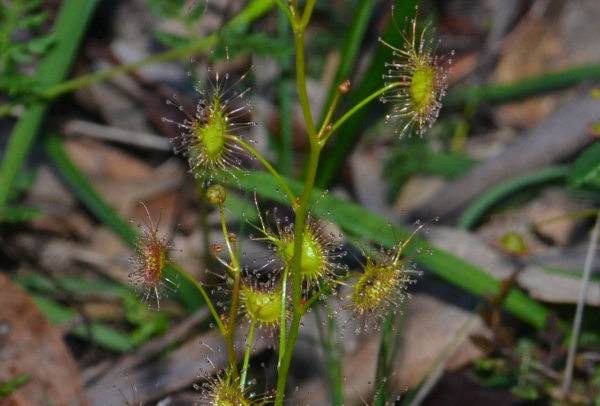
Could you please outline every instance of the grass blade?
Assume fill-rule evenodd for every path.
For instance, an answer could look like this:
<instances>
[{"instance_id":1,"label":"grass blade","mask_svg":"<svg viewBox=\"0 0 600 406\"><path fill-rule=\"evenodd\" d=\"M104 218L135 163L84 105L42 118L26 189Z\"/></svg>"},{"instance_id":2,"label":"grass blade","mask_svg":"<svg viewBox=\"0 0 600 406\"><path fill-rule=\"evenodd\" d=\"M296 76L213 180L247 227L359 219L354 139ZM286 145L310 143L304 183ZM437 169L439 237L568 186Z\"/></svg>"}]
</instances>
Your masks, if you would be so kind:
<instances>
[{"instance_id":1,"label":"grass blade","mask_svg":"<svg viewBox=\"0 0 600 406\"><path fill-rule=\"evenodd\" d=\"M68 73L88 23L99 0L65 0L62 4L54 26L54 33L56 37L56 43L39 65L38 70L39 84L45 87L56 85L62 81ZM19 171L38 133L48 107L48 101L37 101L27 109L26 113L17 121L10 138L4 158L0 166L0 208L8 203L9 194Z\"/></svg>"}]
</instances>

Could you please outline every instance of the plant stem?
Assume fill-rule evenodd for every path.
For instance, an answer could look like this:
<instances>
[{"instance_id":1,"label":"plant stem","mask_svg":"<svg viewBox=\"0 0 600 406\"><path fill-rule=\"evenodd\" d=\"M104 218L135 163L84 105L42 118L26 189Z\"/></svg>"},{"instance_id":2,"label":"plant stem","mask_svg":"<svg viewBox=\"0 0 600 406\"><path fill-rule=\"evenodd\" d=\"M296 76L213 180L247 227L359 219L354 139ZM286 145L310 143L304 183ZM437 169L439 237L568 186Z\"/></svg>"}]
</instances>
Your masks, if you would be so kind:
<instances>
[{"instance_id":1,"label":"plant stem","mask_svg":"<svg viewBox=\"0 0 600 406\"><path fill-rule=\"evenodd\" d=\"M568 353L567 362L565 368L564 378L561 395L563 399L568 395L571 383L576 352L586 298L593 261L596 251L600 229L600 214L598 214L588 248L584 268L578 301L572 331Z\"/></svg>"},{"instance_id":2,"label":"plant stem","mask_svg":"<svg viewBox=\"0 0 600 406\"><path fill-rule=\"evenodd\" d=\"M325 144L329 138L332 133L337 129L348 119L357 111L363 107L375 98L392 89L399 86L400 82L394 82L378 90L367 97L360 102L345 114L334 124L331 127L328 134L320 141L321 145Z\"/></svg>"},{"instance_id":3,"label":"plant stem","mask_svg":"<svg viewBox=\"0 0 600 406\"><path fill-rule=\"evenodd\" d=\"M235 326L238 310L239 297L241 277L240 279L240 272L236 272L234 275L234 282L232 298L232 302L230 310L229 320L227 328L227 333L225 337L228 346L235 354L234 347L234 338ZM230 364L233 372L233 378L237 377L237 362L233 361L235 362Z\"/></svg>"},{"instance_id":4,"label":"plant stem","mask_svg":"<svg viewBox=\"0 0 600 406\"><path fill-rule=\"evenodd\" d=\"M280 349L283 353L278 371L277 391L275 401L275 406L282 406L285 393L285 389L292 356L296 341L303 311L301 304L302 292L301 260L303 236L307 210L317 171L321 147L318 141L312 116L306 86L304 33L316 0L308 0L300 26L294 27L295 37L297 88L310 144L310 155L307 175L304 186L296 212L294 235L294 256L292 266L292 318L285 347ZM280 329L285 329L286 325L282 325Z\"/></svg>"},{"instance_id":5,"label":"plant stem","mask_svg":"<svg viewBox=\"0 0 600 406\"><path fill-rule=\"evenodd\" d=\"M252 320L250 326L250 330L248 334L247 341L247 346L244 358L241 375L240 382L240 387L243 388L245 384L249 362L252 346L253 341L253 337L255 330L256 324L256 320Z\"/></svg>"},{"instance_id":6,"label":"plant stem","mask_svg":"<svg viewBox=\"0 0 600 406\"><path fill-rule=\"evenodd\" d=\"M339 89L340 85L338 85L338 88L334 95L333 99L325 117L322 124L317 137L320 140L324 140L328 137L331 132L328 128L328 124L334 112L340 97L341 93Z\"/></svg>"},{"instance_id":7,"label":"plant stem","mask_svg":"<svg viewBox=\"0 0 600 406\"><path fill-rule=\"evenodd\" d=\"M282 283L282 306L280 318L280 342L279 348L284 349L286 344L287 330L287 281L290 270L289 266L285 266L283 270ZM281 365L282 359L285 352L280 350L278 355L278 359L277 368L279 369Z\"/></svg>"},{"instance_id":8,"label":"plant stem","mask_svg":"<svg viewBox=\"0 0 600 406\"><path fill-rule=\"evenodd\" d=\"M276 0L276 2L277 4L284 13L290 22L290 23L293 27L295 23L294 17L292 13L288 7L284 4L282 0Z\"/></svg>"},{"instance_id":9,"label":"plant stem","mask_svg":"<svg viewBox=\"0 0 600 406\"><path fill-rule=\"evenodd\" d=\"M226 268L234 275L240 272L241 268L239 262L236 249L235 251L231 244L235 242L235 236L233 233L230 237L227 227L225 213L225 208L223 204L219 204L219 211L221 223L222 231L224 238L225 243L227 247L231 262L231 265Z\"/></svg>"},{"instance_id":10,"label":"plant stem","mask_svg":"<svg viewBox=\"0 0 600 406\"><path fill-rule=\"evenodd\" d=\"M225 268L233 277L233 286L232 299L229 318L225 331L224 337L226 341L230 358L230 362L232 370L233 378L236 378L238 374L234 345L234 340L235 324L237 316L239 299L241 266L240 265L237 251L236 236L228 233L225 215L225 209L223 204L219 204L219 212L221 221L222 231L228 251L230 257L231 265Z\"/></svg>"},{"instance_id":11,"label":"plant stem","mask_svg":"<svg viewBox=\"0 0 600 406\"><path fill-rule=\"evenodd\" d=\"M296 199L294 195L289 188L287 184L281 177L277 171L273 167L266 159L247 143L241 139L235 136L234 141L240 145L260 161L279 183L288 197L293 208L297 206Z\"/></svg>"},{"instance_id":12,"label":"plant stem","mask_svg":"<svg viewBox=\"0 0 600 406\"><path fill-rule=\"evenodd\" d=\"M180 266L175 263L170 264L175 268L177 272L193 284L199 291L203 297L211 313L217 324L222 335L225 336L226 330L220 319L218 314L211 301L207 293L204 288L199 281L198 281Z\"/></svg>"}]
</instances>

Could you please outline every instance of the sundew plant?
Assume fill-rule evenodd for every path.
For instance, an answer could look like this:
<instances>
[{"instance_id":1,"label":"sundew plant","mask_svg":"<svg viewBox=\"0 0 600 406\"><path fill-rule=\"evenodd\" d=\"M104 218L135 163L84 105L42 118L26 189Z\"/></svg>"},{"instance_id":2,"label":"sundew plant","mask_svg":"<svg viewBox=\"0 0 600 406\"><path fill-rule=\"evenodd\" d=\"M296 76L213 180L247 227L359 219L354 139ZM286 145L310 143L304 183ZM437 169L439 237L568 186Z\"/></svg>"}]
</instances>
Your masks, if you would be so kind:
<instances>
[{"instance_id":1,"label":"sundew plant","mask_svg":"<svg viewBox=\"0 0 600 406\"><path fill-rule=\"evenodd\" d=\"M389 125L394 125L399 136L423 136L437 118L446 86L447 71L441 66L441 60L433 54L435 47L418 28L415 20L406 23L401 43L393 44L381 41L391 52L379 89L344 113L337 112L338 101L353 90L348 79L342 80L322 122L317 122L311 111L306 82L305 34L315 7L315 0L308 0L302 8L295 0L276 2L290 24L294 35L296 87L309 145L308 157L302 191L296 194L286 180L245 137L247 128L257 123L244 121L252 107L247 101L250 89L244 86L245 77L231 79L228 73L209 70L205 78L198 78L199 100L194 111L187 111L176 99L166 101L186 114L182 121L164 119L179 128L180 135L174 141L174 151L187 157L190 175L198 179L197 184L208 202L219 211L224 243L210 246L218 267L208 270L222 278L218 299L213 288L196 281L187 271L172 261L168 252L172 247L166 237L158 235L157 228L148 213L141 226L142 234L135 242L136 255L131 259L135 269L130 276L142 299L159 308L162 294L178 290L176 281L165 278L164 271L169 264L175 267L180 276L192 282L207 303L217 328L226 343L227 367L215 375L201 376L199 403L223 406L273 403L281 406L286 400L286 384L303 317L314 306L332 296L338 296L339 308L328 307L329 316L334 317L348 309L345 324L352 324L356 333L380 328L387 315L399 312L414 274L410 258L405 252L411 237L388 249L365 249L358 269L348 268L341 234L328 231L329 219L315 210L313 194L318 166L325 146L339 127L369 102L382 102L389 107ZM245 156L259 161L278 184L289 215L261 208L258 190L254 192L258 223L250 224L250 236L239 236L228 228L228 194L241 185L247 173L242 164ZM254 396L248 374L253 344L258 338L271 340L277 352L277 382L274 391ZM244 263L240 246L246 238L266 244L265 264L255 269ZM235 353L241 346L244 350L241 362ZM415 233L423 226L417 225Z\"/></svg>"}]
</instances>

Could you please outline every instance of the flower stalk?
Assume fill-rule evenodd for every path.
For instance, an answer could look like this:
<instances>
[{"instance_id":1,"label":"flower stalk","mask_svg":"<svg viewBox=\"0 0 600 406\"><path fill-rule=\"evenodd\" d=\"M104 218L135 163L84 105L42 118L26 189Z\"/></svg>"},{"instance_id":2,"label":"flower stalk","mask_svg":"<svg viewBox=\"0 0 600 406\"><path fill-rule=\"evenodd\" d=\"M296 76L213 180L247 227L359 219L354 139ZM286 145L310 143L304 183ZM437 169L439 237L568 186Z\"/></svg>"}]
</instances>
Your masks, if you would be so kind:
<instances>
[{"instance_id":1,"label":"flower stalk","mask_svg":"<svg viewBox=\"0 0 600 406\"><path fill-rule=\"evenodd\" d=\"M404 103L395 106L391 113L409 120L400 134L412 125L416 125L419 134L434 121L439 110L439 99L446 86L438 79L446 73L437 66L438 59L427 53L422 35L417 36L413 23L412 35L405 36L404 48L396 48L384 42L404 64L393 62L389 74L385 76L390 81L333 121L341 96L351 91L349 80L340 83L322 123L315 124L310 107L306 75L305 34L317 0L307 0L301 11L296 0L275 0L291 24L294 34L294 43L297 93L309 143L308 157L303 188L299 195L293 193L283 176L242 135L233 135L232 131L254 123L235 124L242 112L250 112L249 103L244 107L234 106L250 89L237 93L235 89L239 82L227 87L228 75L215 74L208 82L212 88L199 90L202 97L194 114L188 114L183 122L170 121L183 129L175 150L188 158L191 172L198 178L207 174L208 179L198 183L201 188L206 188L206 202L217 206L224 245L212 244L211 249L222 269L223 286L215 290L228 294L226 303L217 302L189 273L177 266L179 273L194 283L205 300L226 343L229 366L216 377L207 376L202 394L214 404L235 405L263 404L246 396L248 374L254 340L266 330L278 345L276 390L269 400L277 406L283 406L293 352L298 338L302 318L317 301L338 294L336 287L342 285L349 287L348 302L341 308L352 308L351 319L366 323L355 331L365 330L373 319L376 326L409 295L403 292L412 281L407 274L415 272L404 267L411 260L405 258L404 250L411 239L373 256L363 253L367 257L360 272L349 272L346 265L337 264L334 259L344 257L340 235L322 235L325 226L315 217L311 199L322 151L330 136L357 111L375 99ZM261 235L249 239L267 244L271 252L264 265L253 270L238 254L238 236L229 230L226 219L227 190L219 183L212 183L215 174L229 173L239 181L232 171L246 173L242 160L233 155L240 152L256 158L279 184L289 202L294 220L285 219L283 225L274 209L276 228L269 224L268 211L261 212L256 195L255 200L260 225L254 227ZM168 259L164 254L166 246L161 245L146 262L160 270ZM245 326L245 351L239 367L235 349L242 338L235 327ZM328 313L333 318L341 309ZM234 94L229 98L224 96L228 91Z\"/></svg>"}]
</instances>

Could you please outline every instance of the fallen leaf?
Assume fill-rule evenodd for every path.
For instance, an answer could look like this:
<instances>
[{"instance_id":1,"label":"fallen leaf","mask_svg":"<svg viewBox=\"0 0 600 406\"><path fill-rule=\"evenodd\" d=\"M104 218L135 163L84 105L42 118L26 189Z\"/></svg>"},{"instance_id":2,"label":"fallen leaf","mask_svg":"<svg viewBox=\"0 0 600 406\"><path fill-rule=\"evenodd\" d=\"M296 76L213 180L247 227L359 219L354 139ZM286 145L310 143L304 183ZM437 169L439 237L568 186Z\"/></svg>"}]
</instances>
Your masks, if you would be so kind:
<instances>
[{"instance_id":1,"label":"fallen leaf","mask_svg":"<svg viewBox=\"0 0 600 406\"><path fill-rule=\"evenodd\" d=\"M79 406L88 404L80 382L80 376L75 361L61 338L56 335L54 329L28 296L4 274L0 272L0 328L2 332L0 339L0 382L7 382L22 374L28 374L31 378L28 382L14 390L10 396L4 400L3 405L8 404L24 406L54 405Z\"/></svg>"}]
</instances>

